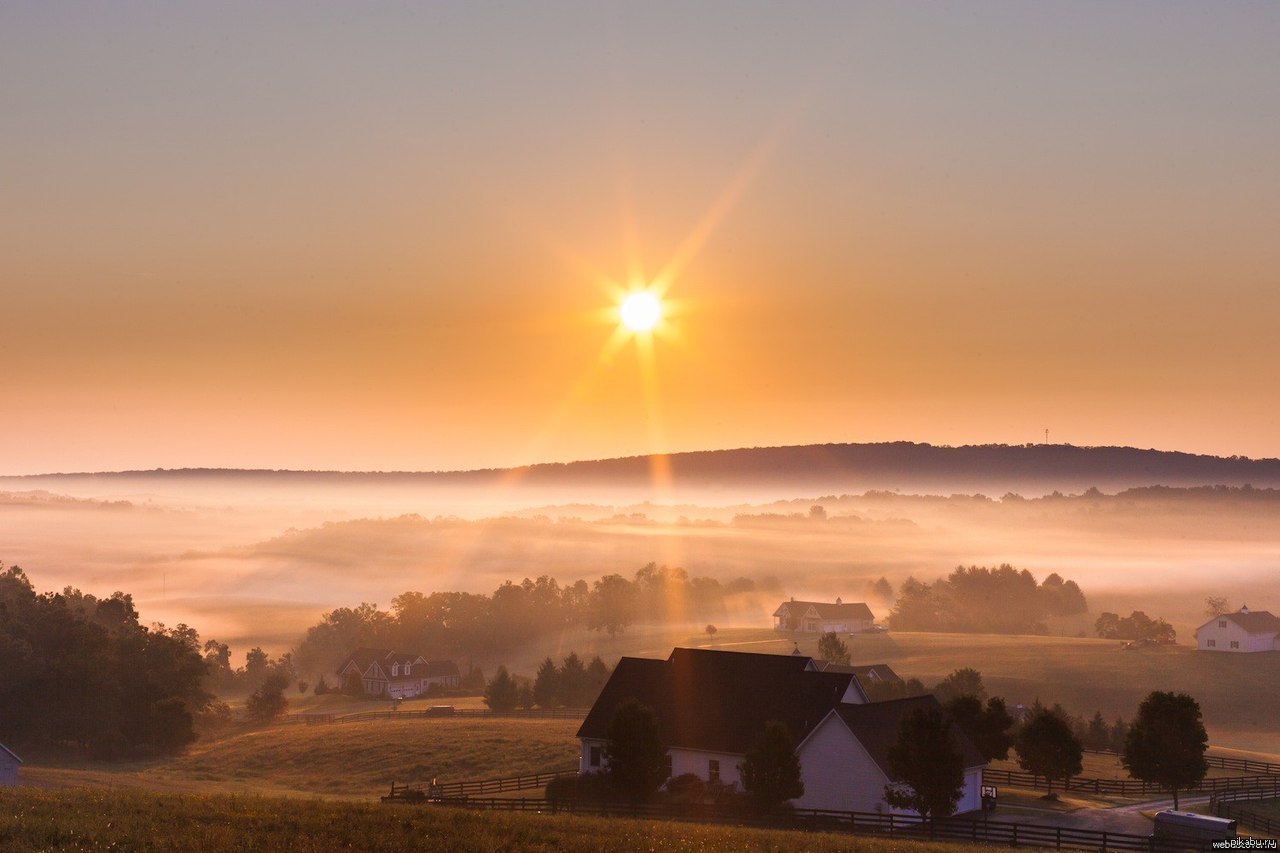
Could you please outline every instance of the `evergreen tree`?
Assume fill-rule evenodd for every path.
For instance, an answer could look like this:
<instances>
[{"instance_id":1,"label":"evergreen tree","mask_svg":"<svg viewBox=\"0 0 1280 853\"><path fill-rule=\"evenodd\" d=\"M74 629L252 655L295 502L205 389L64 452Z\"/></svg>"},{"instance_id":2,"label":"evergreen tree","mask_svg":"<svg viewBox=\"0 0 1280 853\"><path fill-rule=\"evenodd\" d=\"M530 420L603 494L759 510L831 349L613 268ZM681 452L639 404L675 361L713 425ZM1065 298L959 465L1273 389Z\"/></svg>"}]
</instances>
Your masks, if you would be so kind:
<instances>
[{"instance_id":1,"label":"evergreen tree","mask_svg":"<svg viewBox=\"0 0 1280 853\"><path fill-rule=\"evenodd\" d=\"M266 675L257 689L247 698L245 707L248 718L255 723L266 723L284 714L288 706L288 702L283 693L289 682L287 675L277 670Z\"/></svg>"},{"instance_id":2,"label":"evergreen tree","mask_svg":"<svg viewBox=\"0 0 1280 853\"><path fill-rule=\"evenodd\" d=\"M1014 741L1010 731L1014 723L1013 717L1008 713L1003 699L999 697L989 699L984 709L979 699L972 695L958 695L944 706L947 712L987 761L1006 759Z\"/></svg>"},{"instance_id":3,"label":"evergreen tree","mask_svg":"<svg viewBox=\"0 0 1280 853\"><path fill-rule=\"evenodd\" d=\"M534 701L540 707L545 709L559 706L562 702L561 697L559 673L553 660L548 656L539 666L536 675L533 688Z\"/></svg>"},{"instance_id":4,"label":"evergreen tree","mask_svg":"<svg viewBox=\"0 0 1280 853\"><path fill-rule=\"evenodd\" d=\"M505 666L499 665L494 677L487 686L484 693L484 701L487 707L495 711L509 711L515 708L519 700L519 689L515 681L510 675Z\"/></svg>"},{"instance_id":5,"label":"evergreen tree","mask_svg":"<svg viewBox=\"0 0 1280 853\"><path fill-rule=\"evenodd\" d=\"M818 652L821 658L832 663L849 666L851 658L848 647L835 632L827 632L820 637L818 643Z\"/></svg>"}]
</instances>

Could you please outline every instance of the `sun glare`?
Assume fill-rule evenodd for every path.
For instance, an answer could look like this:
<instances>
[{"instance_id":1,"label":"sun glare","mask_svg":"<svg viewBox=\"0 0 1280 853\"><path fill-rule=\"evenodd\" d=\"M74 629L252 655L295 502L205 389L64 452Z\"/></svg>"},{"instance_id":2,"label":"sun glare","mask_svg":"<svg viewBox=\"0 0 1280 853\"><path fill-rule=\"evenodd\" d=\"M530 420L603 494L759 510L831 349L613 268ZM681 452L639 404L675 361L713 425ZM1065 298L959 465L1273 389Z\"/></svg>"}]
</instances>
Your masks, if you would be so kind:
<instances>
[{"instance_id":1,"label":"sun glare","mask_svg":"<svg viewBox=\"0 0 1280 853\"><path fill-rule=\"evenodd\" d=\"M653 330L662 317L662 305L657 295L650 291L645 290L631 293L624 299L619 308L621 322L628 329L634 332L647 332Z\"/></svg>"}]
</instances>

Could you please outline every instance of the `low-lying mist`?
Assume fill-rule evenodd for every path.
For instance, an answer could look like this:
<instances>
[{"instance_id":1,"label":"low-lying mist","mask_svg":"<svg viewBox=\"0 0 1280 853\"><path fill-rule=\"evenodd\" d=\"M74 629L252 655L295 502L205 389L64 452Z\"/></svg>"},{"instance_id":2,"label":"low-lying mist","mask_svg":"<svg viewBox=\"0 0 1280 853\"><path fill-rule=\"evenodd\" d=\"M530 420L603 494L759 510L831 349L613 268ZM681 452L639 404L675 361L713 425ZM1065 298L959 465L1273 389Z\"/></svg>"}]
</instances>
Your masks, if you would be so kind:
<instances>
[{"instance_id":1,"label":"low-lying mist","mask_svg":"<svg viewBox=\"0 0 1280 853\"><path fill-rule=\"evenodd\" d=\"M1280 610L1280 583L1273 573L1280 543L1280 492L1251 488L1147 489L1048 497L918 496L876 491L855 495L811 495L763 503L725 494L716 502L622 495L523 489L511 493L458 491L458 512L449 512L449 489L308 487L250 480L229 491L228 479L211 488L175 479L170 490L132 491L116 480L97 494L82 481L70 481L74 497L48 491L0 492L0 561L23 566L38 589L76 587L99 595L121 590L132 593L144 620L189 625L234 647L285 651L327 610L369 601L383 605L405 590L490 592L504 581L549 574L564 583L616 573L628 576L651 561L726 581L745 575L788 597L857 600L869 582L885 576L895 588L909 575L930 582L959 565L1013 564L1042 578L1054 571L1081 584L1093 613L1139 609L1173 622L1183 643L1201 621L1206 595L1226 596L1233 607ZM775 602L760 599L758 609L733 612L729 621L765 627ZM1087 619L1053 627L1072 634L1089 628ZM887 607L871 602L878 618L887 615Z\"/></svg>"}]
</instances>

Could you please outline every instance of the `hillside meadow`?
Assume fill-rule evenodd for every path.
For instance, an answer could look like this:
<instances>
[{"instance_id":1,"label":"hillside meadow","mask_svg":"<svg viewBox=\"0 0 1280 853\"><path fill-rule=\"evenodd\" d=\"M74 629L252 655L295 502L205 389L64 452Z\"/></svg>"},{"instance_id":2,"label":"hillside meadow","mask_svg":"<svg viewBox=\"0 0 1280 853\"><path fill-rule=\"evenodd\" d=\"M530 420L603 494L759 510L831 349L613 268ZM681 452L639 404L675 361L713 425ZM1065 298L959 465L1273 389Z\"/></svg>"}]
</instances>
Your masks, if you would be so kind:
<instances>
[{"instance_id":1,"label":"hillside meadow","mask_svg":"<svg viewBox=\"0 0 1280 853\"><path fill-rule=\"evenodd\" d=\"M418 719L323 725L279 725L195 743L185 755L162 761L117 765L95 762L28 761L21 771L25 783L49 787L96 786L135 788L157 791L247 793L369 799L387 793L392 782L426 782L435 777L445 781L503 777L571 767L578 761L578 743L574 736L580 722L571 720L473 719Z\"/></svg>"},{"instance_id":2,"label":"hillside meadow","mask_svg":"<svg viewBox=\"0 0 1280 853\"><path fill-rule=\"evenodd\" d=\"M14 853L57 850L202 851L244 850L309 852L342 849L393 851L562 851L754 851L852 851L862 853L982 853L1002 848L922 842L900 842L833 834L788 832L686 823L593 818L564 815L486 813L431 807L246 796L161 794L123 790L45 790L23 787L3 793L5 821L0 821L0 849Z\"/></svg>"}]
</instances>

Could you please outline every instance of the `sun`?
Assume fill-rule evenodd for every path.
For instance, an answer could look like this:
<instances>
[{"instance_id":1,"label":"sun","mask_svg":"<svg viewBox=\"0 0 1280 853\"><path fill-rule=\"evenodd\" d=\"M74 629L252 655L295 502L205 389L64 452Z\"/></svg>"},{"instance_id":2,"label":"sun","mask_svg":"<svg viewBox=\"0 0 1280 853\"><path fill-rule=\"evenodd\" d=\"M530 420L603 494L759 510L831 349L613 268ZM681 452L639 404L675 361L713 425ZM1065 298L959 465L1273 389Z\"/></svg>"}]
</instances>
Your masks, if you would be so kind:
<instances>
[{"instance_id":1,"label":"sun","mask_svg":"<svg viewBox=\"0 0 1280 853\"><path fill-rule=\"evenodd\" d=\"M662 319L663 309L661 301L656 294L648 290L641 290L630 293L619 305L619 314L622 325L632 332L641 333L652 331Z\"/></svg>"}]
</instances>

